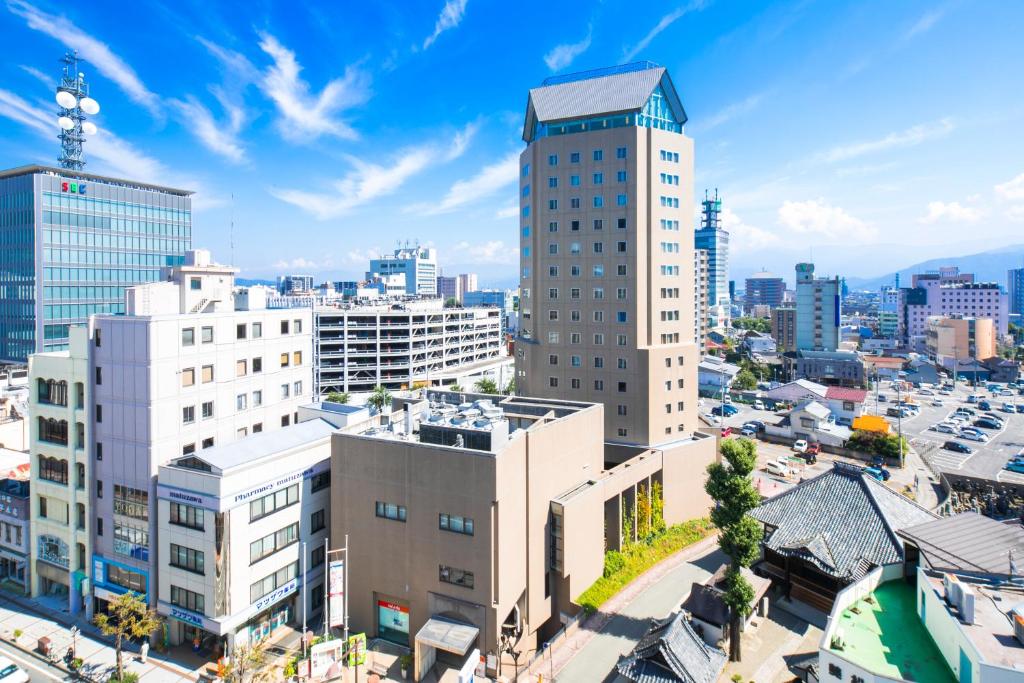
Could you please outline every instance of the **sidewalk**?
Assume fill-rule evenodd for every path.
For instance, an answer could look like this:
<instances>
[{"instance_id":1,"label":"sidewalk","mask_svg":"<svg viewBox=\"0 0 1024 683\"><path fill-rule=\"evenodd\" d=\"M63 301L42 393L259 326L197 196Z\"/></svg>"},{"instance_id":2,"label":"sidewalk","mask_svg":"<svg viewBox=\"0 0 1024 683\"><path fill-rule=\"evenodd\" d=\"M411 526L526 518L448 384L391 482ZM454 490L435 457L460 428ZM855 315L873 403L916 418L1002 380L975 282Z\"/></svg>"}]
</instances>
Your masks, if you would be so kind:
<instances>
[{"instance_id":1,"label":"sidewalk","mask_svg":"<svg viewBox=\"0 0 1024 683\"><path fill-rule=\"evenodd\" d=\"M14 643L14 631L22 631L16 642L18 646L34 652L39 638L48 637L51 642L52 651L60 661L72 642L70 627L75 624L81 631L76 639L76 654L84 661L82 673L96 680L105 680L116 668L116 652L111 642L101 635L95 626L84 622L71 620L68 615L55 613L36 601L0 593L0 637ZM123 659L126 670L136 673L143 683L180 683L197 680L196 673L168 660L151 650L146 664L138 662L138 644L131 644L123 650Z\"/></svg>"},{"instance_id":2,"label":"sidewalk","mask_svg":"<svg viewBox=\"0 0 1024 683\"><path fill-rule=\"evenodd\" d=\"M664 560L647 571L606 602L600 609L585 620L576 631L554 647L550 655L537 660L525 671L521 672L518 680L532 683L538 680L538 675L543 675L546 682L550 679L549 673L553 670L555 681L566 665L602 631L609 622L645 592L678 568L717 549L718 534L714 533ZM665 612L674 609L674 605L665 605Z\"/></svg>"}]
</instances>

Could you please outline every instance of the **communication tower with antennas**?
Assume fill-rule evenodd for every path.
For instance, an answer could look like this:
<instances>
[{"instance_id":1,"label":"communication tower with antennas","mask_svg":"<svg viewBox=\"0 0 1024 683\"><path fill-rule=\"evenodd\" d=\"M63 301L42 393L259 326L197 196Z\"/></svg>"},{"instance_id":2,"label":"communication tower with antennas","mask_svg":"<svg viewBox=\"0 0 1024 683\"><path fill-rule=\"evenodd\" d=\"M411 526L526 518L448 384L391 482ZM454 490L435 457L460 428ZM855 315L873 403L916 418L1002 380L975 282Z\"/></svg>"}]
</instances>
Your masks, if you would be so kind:
<instances>
[{"instance_id":1,"label":"communication tower with antennas","mask_svg":"<svg viewBox=\"0 0 1024 683\"><path fill-rule=\"evenodd\" d=\"M100 111L99 103L89 96L89 85L85 80L84 73L80 72L77 51L66 53L60 61L63 65L62 76L56 90L56 101L59 107L57 122L60 128L61 154L58 161L60 167L77 171L82 170L85 164L83 157L83 145L86 135L94 135L98 128L86 118L96 114Z\"/></svg>"}]
</instances>

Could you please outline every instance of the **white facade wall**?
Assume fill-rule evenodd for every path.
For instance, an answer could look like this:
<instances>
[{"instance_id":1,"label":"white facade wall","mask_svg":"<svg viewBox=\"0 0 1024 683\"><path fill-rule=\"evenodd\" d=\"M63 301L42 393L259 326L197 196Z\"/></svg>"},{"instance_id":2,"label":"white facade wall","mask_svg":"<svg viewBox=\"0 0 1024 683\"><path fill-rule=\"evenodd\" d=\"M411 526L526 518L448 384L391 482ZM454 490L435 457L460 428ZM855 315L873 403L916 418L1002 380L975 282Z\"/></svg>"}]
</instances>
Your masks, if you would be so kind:
<instances>
[{"instance_id":1,"label":"white facade wall","mask_svg":"<svg viewBox=\"0 0 1024 683\"><path fill-rule=\"evenodd\" d=\"M322 626L322 590L302 590L303 568L310 587L324 586L324 565L313 565L309 559L318 548L322 550L329 535L330 487L312 491L313 476L330 470L330 436L217 474L170 465L161 467L158 508L159 552L161 560L157 612L171 618L173 642L181 642L184 632L178 624L195 624L214 635L227 636L229 647L248 643L264 620L256 618L286 604L295 606L287 621L300 624L304 615L314 631L318 625L310 616L317 612ZM299 540L253 563L249 562L251 543L295 523L299 525ZM299 502L252 521L249 504L262 496L291 487L298 484ZM256 602L251 601L251 584L298 562L298 578ZM204 529L198 530L170 523L171 501L189 501L204 509ZM204 575L169 565L171 543L203 552L205 571ZM204 609L201 615L171 603L172 585L204 596ZM323 527L313 531L313 515L322 510ZM217 525L223 529L223 540L218 544ZM307 554L303 564L303 543ZM302 599L307 601L302 615Z\"/></svg>"},{"instance_id":2,"label":"white facade wall","mask_svg":"<svg viewBox=\"0 0 1024 683\"><path fill-rule=\"evenodd\" d=\"M96 317L93 322L92 371L94 384L95 440L97 452L94 514L106 521L103 536L97 535L93 570L108 560L147 574L148 587L155 586L157 573L155 497L157 466L182 455L186 448L221 445L257 431L269 431L295 422L298 406L308 402L312 391L312 321L309 309L234 311L143 317ZM114 485L123 485L148 493L148 521L114 514ZM126 525L149 532L148 562L115 550L114 525ZM120 589L101 580L108 572L96 579L97 595L103 597ZM195 343L185 346L182 331L192 329ZM195 420L186 424L183 409L192 407ZM194 371L194 384L183 386L188 370ZM204 328L212 328L212 342L203 342ZM212 402L212 416L204 417L204 404ZM212 368L212 379L204 381L205 367ZM254 359L260 359L262 370L254 373ZM239 326L245 327L245 338L239 339ZM245 361L245 372L242 376L239 362ZM256 324L262 327L260 335L255 337ZM259 407L256 392L263 392ZM242 408L238 396L245 396ZM287 353L287 366L281 363Z\"/></svg>"}]
</instances>

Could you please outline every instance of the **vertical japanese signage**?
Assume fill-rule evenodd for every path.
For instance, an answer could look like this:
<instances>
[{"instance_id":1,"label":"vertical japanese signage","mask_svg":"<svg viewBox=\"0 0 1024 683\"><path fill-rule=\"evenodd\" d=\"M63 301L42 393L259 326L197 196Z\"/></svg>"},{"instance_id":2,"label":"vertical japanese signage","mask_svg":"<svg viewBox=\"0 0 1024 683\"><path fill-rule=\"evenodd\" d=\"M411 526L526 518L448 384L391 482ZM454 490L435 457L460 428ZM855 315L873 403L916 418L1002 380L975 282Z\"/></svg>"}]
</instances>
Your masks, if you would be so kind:
<instances>
[{"instance_id":1,"label":"vertical japanese signage","mask_svg":"<svg viewBox=\"0 0 1024 683\"><path fill-rule=\"evenodd\" d=\"M344 597L345 583L344 560L332 560L328 566L328 593L329 627L343 626L345 622Z\"/></svg>"}]
</instances>

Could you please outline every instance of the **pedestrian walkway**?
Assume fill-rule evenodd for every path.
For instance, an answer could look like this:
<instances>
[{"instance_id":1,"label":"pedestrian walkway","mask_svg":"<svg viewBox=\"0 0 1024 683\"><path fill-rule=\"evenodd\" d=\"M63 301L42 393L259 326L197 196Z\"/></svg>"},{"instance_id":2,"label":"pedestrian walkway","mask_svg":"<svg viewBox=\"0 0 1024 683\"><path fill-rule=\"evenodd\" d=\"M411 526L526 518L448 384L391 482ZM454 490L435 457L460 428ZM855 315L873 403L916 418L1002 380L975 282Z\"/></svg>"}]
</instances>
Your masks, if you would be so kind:
<instances>
[{"instance_id":1,"label":"pedestrian walkway","mask_svg":"<svg viewBox=\"0 0 1024 683\"><path fill-rule=\"evenodd\" d=\"M0 637L26 650L35 650L40 638L46 637L50 640L51 650L60 661L72 643L71 626L76 626L82 631L74 640L76 654L84 661L82 672L94 680L105 681L116 669L116 653L114 647L93 625L70 620L68 614L55 614L33 600L0 594ZM180 683L197 680L197 673L164 658L151 650L145 664L139 661L138 644L131 644L124 648L123 659L127 671L135 672L143 683ZM21 632L15 640L14 635L16 631Z\"/></svg>"},{"instance_id":2,"label":"pedestrian walkway","mask_svg":"<svg viewBox=\"0 0 1024 683\"><path fill-rule=\"evenodd\" d=\"M688 593L692 582L706 580L725 559L717 548L717 533L684 549L650 569L605 603L599 611L587 618L575 632L553 648L553 652L534 662L529 670L519 675L519 680L532 683L542 676L545 682L553 680L569 682L600 681L611 672L620 654L627 654L646 632L652 618L660 618L677 609Z\"/></svg>"}]
</instances>

